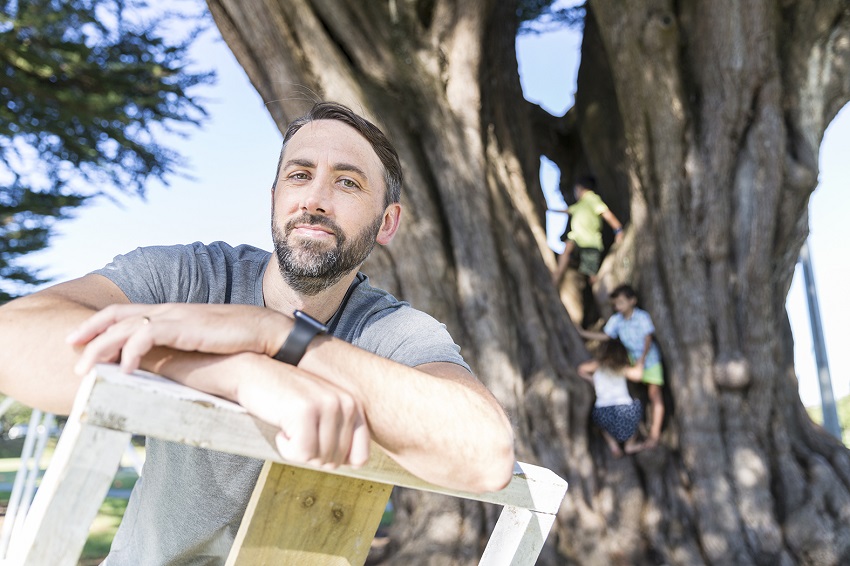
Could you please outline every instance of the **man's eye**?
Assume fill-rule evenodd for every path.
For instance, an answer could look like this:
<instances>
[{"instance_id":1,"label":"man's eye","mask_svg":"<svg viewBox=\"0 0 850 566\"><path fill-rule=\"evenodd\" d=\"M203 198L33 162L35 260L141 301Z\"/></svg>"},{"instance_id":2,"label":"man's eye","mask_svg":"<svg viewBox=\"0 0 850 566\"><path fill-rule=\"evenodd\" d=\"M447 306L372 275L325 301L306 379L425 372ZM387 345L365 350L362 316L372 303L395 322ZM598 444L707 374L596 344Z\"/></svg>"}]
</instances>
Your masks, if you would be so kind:
<instances>
[{"instance_id":1,"label":"man's eye","mask_svg":"<svg viewBox=\"0 0 850 566\"><path fill-rule=\"evenodd\" d=\"M341 181L343 185L347 188L354 189L359 188L359 185L354 181L350 179L342 179Z\"/></svg>"},{"instance_id":2,"label":"man's eye","mask_svg":"<svg viewBox=\"0 0 850 566\"><path fill-rule=\"evenodd\" d=\"M303 172L296 172L289 175L290 180L291 179L300 180L304 180L308 178L307 174Z\"/></svg>"}]
</instances>

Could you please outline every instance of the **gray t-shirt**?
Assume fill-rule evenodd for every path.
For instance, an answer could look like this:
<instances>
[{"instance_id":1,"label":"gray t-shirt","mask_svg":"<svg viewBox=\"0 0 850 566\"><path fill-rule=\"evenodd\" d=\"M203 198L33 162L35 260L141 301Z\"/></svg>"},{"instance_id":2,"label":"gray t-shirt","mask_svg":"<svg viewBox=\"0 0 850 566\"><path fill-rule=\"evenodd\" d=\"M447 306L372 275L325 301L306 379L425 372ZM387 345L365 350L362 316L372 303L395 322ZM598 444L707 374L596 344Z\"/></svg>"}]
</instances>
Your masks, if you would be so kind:
<instances>
[{"instance_id":1,"label":"gray t-shirt","mask_svg":"<svg viewBox=\"0 0 850 566\"><path fill-rule=\"evenodd\" d=\"M105 564L112 565L201 565L224 564L262 465L262 461L220 452L148 438L146 460ZM222 242L205 245L197 242L191 245L140 248L128 254L116 257L108 266L94 272L107 277L119 286L131 302L151 304L169 302L196 303L230 303L263 306L262 279L271 253L249 246L232 247ZM370 352L409 366L433 362L452 362L469 369L444 325L384 291L370 286L367 276L358 273L356 286L331 328L332 334Z\"/></svg>"}]
</instances>

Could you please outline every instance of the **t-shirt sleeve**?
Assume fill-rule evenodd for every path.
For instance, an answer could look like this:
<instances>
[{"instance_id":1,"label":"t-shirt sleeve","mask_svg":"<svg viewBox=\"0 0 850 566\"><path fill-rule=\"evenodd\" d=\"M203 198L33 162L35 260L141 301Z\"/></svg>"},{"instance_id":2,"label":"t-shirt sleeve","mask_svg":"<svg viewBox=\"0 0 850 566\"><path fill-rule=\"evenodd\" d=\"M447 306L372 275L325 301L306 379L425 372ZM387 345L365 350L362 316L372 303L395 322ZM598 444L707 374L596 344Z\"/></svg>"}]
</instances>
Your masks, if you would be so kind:
<instances>
[{"instance_id":1,"label":"t-shirt sleeve","mask_svg":"<svg viewBox=\"0 0 850 566\"><path fill-rule=\"evenodd\" d=\"M429 315L406 304L401 304L397 307L382 310L370 316L354 344L378 355L411 367L434 362L448 362L457 364L471 371L469 366L460 354L460 348L454 341L445 326Z\"/></svg>"},{"instance_id":2,"label":"t-shirt sleeve","mask_svg":"<svg viewBox=\"0 0 850 566\"><path fill-rule=\"evenodd\" d=\"M126 254L116 256L112 261L104 267L93 272L106 277L116 284L133 303L155 304L167 302L205 302L208 297L195 295L209 293L202 290L206 287L198 283L204 279L195 257L195 251L193 246L158 246L138 248Z\"/></svg>"},{"instance_id":3,"label":"t-shirt sleeve","mask_svg":"<svg viewBox=\"0 0 850 566\"><path fill-rule=\"evenodd\" d=\"M586 196L590 197L590 203L591 208L596 215L600 215L607 211L608 207L601 198L598 194L594 193Z\"/></svg>"}]
</instances>

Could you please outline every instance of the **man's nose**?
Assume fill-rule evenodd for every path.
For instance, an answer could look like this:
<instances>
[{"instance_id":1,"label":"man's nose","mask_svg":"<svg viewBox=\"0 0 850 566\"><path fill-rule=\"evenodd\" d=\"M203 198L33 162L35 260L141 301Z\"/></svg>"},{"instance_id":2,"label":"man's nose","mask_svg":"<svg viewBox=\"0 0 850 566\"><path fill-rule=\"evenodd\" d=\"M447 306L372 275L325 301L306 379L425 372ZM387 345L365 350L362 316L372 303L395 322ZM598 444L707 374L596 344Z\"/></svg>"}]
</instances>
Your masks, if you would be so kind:
<instances>
[{"instance_id":1,"label":"man's nose","mask_svg":"<svg viewBox=\"0 0 850 566\"><path fill-rule=\"evenodd\" d=\"M332 193L332 181L328 175L316 175L310 184L305 186L301 196L300 208L305 211L311 213L316 213L327 214L330 209L330 200Z\"/></svg>"}]
</instances>

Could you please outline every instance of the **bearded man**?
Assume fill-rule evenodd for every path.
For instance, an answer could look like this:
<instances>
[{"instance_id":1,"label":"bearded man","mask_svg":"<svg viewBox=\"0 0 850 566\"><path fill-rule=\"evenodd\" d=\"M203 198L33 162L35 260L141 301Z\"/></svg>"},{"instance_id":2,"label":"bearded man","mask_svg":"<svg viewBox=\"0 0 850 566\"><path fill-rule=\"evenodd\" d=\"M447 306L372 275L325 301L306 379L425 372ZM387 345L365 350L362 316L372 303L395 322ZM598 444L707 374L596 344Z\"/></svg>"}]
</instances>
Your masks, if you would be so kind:
<instances>
[{"instance_id":1,"label":"bearded man","mask_svg":"<svg viewBox=\"0 0 850 566\"><path fill-rule=\"evenodd\" d=\"M141 368L241 404L253 415L279 428L276 445L284 459L329 468L366 463L371 439L411 473L433 483L465 491L496 491L510 481L514 460L512 429L500 405L473 374L443 324L374 286L359 270L375 244L388 245L400 226L402 171L396 151L378 127L338 103L321 103L288 126L271 192L274 254L247 245L231 246L222 242L142 248L116 258L102 269L12 302L0 308L0 390L20 401L53 413L68 414L82 376L99 362L118 362L126 372ZM145 466L105 564L224 563L262 466L259 460L148 438Z\"/></svg>"}]
</instances>

